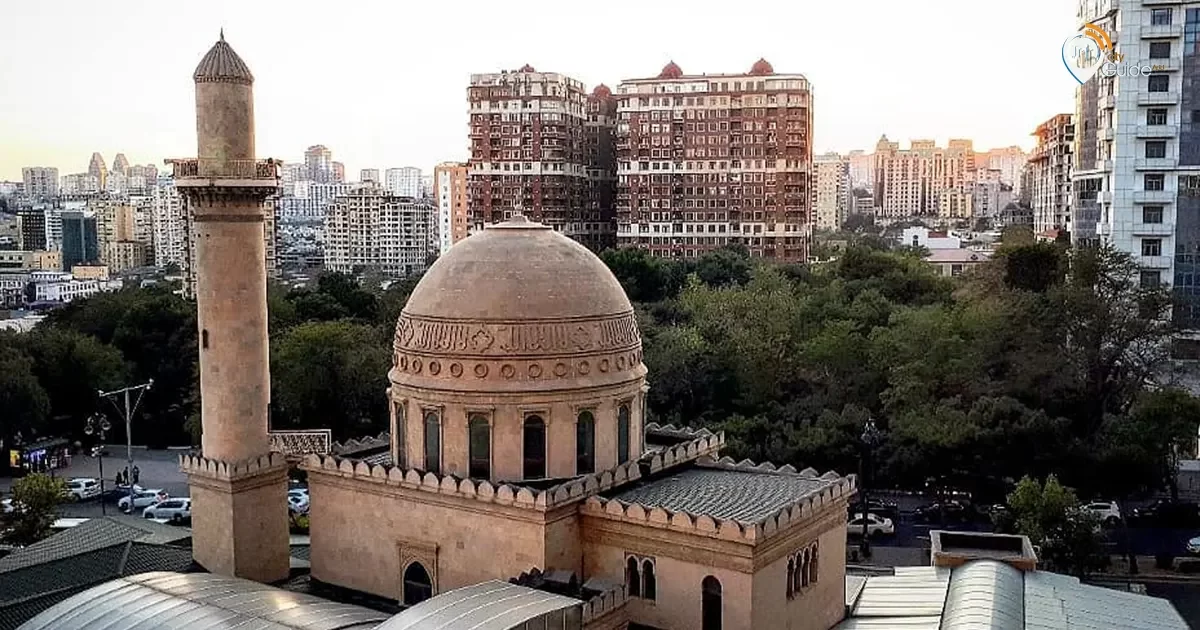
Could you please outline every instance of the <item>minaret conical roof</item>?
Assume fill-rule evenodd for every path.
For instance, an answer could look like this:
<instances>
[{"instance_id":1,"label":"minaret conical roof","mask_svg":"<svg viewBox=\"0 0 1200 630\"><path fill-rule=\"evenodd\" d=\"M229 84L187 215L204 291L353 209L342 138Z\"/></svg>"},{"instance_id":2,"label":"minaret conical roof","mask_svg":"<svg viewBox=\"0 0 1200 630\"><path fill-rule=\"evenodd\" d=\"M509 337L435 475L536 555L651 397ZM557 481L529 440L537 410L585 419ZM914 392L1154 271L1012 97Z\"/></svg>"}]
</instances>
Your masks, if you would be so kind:
<instances>
[{"instance_id":1,"label":"minaret conical roof","mask_svg":"<svg viewBox=\"0 0 1200 630\"><path fill-rule=\"evenodd\" d=\"M253 76L246 64L225 40L222 31L220 38L208 52L201 61L194 72L193 78L195 82L226 82L252 84L254 80Z\"/></svg>"}]
</instances>

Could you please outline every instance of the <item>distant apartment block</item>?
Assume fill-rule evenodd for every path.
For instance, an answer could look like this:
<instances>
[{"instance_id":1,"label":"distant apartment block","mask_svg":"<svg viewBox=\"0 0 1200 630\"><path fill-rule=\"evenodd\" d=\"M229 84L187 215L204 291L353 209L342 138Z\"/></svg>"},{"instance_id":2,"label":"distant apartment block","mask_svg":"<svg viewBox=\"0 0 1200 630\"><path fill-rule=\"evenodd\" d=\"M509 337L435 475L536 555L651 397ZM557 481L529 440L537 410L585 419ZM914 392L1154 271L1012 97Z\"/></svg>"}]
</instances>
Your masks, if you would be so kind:
<instances>
[{"instance_id":1,"label":"distant apartment block","mask_svg":"<svg viewBox=\"0 0 1200 630\"><path fill-rule=\"evenodd\" d=\"M1071 178L1074 155L1075 131L1073 114L1059 114L1039 125L1033 134L1037 137L1037 144L1027 163L1028 183L1030 187L1028 198L1033 211L1035 233L1040 234L1056 229L1071 230Z\"/></svg>"},{"instance_id":2,"label":"distant apartment block","mask_svg":"<svg viewBox=\"0 0 1200 630\"><path fill-rule=\"evenodd\" d=\"M437 208L437 217L439 253L444 253L454 244L466 237L468 233L468 206L467 195L468 167L466 163L454 162L443 162L434 167L434 198Z\"/></svg>"},{"instance_id":3,"label":"distant apartment block","mask_svg":"<svg viewBox=\"0 0 1200 630\"><path fill-rule=\"evenodd\" d=\"M847 157L850 167L850 178L852 187L857 187L873 189L874 183L874 155L860 150L850 151Z\"/></svg>"},{"instance_id":4,"label":"distant apartment block","mask_svg":"<svg viewBox=\"0 0 1200 630\"><path fill-rule=\"evenodd\" d=\"M392 196L405 197L419 199L423 197L422 172L420 168L414 167L388 168L385 173L385 187Z\"/></svg>"},{"instance_id":5,"label":"distant apartment block","mask_svg":"<svg viewBox=\"0 0 1200 630\"><path fill-rule=\"evenodd\" d=\"M59 188L59 172L57 168L49 167L26 167L21 170L25 197L32 199L48 199L57 196Z\"/></svg>"},{"instance_id":6,"label":"distant apartment block","mask_svg":"<svg viewBox=\"0 0 1200 630\"><path fill-rule=\"evenodd\" d=\"M61 246L63 269L69 269L78 264L98 262L100 257L96 217L90 213L78 211L66 211L61 214L62 241Z\"/></svg>"},{"instance_id":7,"label":"distant apartment block","mask_svg":"<svg viewBox=\"0 0 1200 630\"><path fill-rule=\"evenodd\" d=\"M812 203L815 228L821 230L837 230L843 224L851 209L851 189L850 160L836 153L828 153L814 158L813 166Z\"/></svg>"},{"instance_id":8,"label":"distant apartment block","mask_svg":"<svg viewBox=\"0 0 1200 630\"><path fill-rule=\"evenodd\" d=\"M361 169L359 179L360 183L368 183L381 184L382 182L379 169L375 169Z\"/></svg>"},{"instance_id":9,"label":"distant apartment block","mask_svg":"<svg viewBox=\"0 0 1200 630\"><path fill-rule=\"evenodd\" d=\"M326 216L325 267L332 271L357 274L366 271L376 271L391 277L404 277L423 271L438 251L436 207L430 202L392 195L376 187L361 187L346 195L337 197L328 207Z\"/></svg>"},{"instance_id":10,"label":"distant apartment block","mask_svg":"<svg viewBox=\"0 0 1200 630\"><path fill-rule=\"evenodd\" d=\"M744 74L686 74L674 63L668 63L656 77L622 81L618 88L618 144L617 233L619 245L644 248L659 257L693 258L728 244L744 244L754 256L783 261L805 261L811 232L812 103L809 81L801 74L777 74L769 63L761 59Z\"/></svg>"},{"instance_id":11,"label":"distant apartment block","mask_svg":"<svg viewBox=\"0 0 1200 630\"><path fill-rule=\"evenodd\" d=\"M164 267L174 264L182 269L187 265L188 247L188 223L184 198L180 195L171 178L163 178L159 185L154 188L151 195L151 209L153 228L152 238L154 262L155 266Z\"/></svg>"},{"instance_id":12,"label":"distant apartment block","mask_svg":"<svg viewBox=\"0 0 1200 630\"><path fill-rule=\"evenodd\" d=\"M338 182L319 183L307 180L299 180L283 184L281 188L282 195L278 201L278 218L290 222L319 222L324 220L329 205L336 197L348 194L361 186L361 184Z\"/></svg>"},{"instance_id":13,"label":"distant apartment block","mask_svg":"<svg viewBox=\"0 0 1200 630\"><path fill-rule=\"evenodd\" d=\"M885 135L877 144L875 154L875 203L880 216L890 218L903 218L917 216L936 216L944 218L964 218L972 216L973 194L973 172L976 168L974 151L971 140L951 140L946 148L937 147L934 140L912 140L909 149L901 150L898 142L890 142Z\"/></svg>"}]
</instances>

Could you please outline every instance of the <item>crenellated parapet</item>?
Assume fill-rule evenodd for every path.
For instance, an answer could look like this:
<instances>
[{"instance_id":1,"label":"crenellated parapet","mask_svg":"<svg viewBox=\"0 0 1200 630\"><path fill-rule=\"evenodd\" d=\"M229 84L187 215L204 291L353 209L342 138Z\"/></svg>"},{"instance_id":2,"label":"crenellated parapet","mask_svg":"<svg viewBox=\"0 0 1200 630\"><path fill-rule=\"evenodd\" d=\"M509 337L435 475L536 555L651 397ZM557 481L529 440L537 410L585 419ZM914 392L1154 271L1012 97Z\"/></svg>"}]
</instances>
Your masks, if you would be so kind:
<instances>
[{"instance_id":1,"label":"crenellated parapet","mask_svg":"<svg viewBox=\"0 0 1200 630\"><path fill-rule=\"evenodd\" d=\"M266 472L272 472L278 469L287 467L287 462L285 457L282 453L272 452L261 456L235 462L228 462L207 458L201 455L189 454L181 455L179 459L180 471L186 474L206 477L217 480L228 481L236 481L242 478L258 476Z\"/></svg>"},{"instance_id":2,"label":"crenellated parapet","mask_svg":"<svg viewBox=\"0 0 1200 630\"><path fill-rule=\"evenodd\" d=\"M652 474L668 468L705 457L714 457L725 444L725 436L723 431L715 434L703 429L695 433L698 437L682 443L643 455L642 461L649 463L649 469Z\"/></svg>"},{"instance_id":3,"label":"crenellated parapet","mask_svg":"<svg viewBox=\"0 0 1200 630\"><path fill-rule=\"evenodd\" d=\"M621 611L629 600L624 584L619 584L585 601L582 611L582 621L585 628L590 623L596 622L609 615Z\"/></svg>"},{"instance_id":4,"label":"crenellated parapet","mask_svg":"<svg viewBox=\"0 0 1200 630\"><path fill-rule=\"evenodd\" d=\"M334 442L328 452L340 456L347 456L364 451L389 447L391 438L390 432L385 431L376 436L372 437L368 436L360 438L352 438L344 442Z\"/></svg>"},{"instance_id":5,"label":"crenellated parapet","mask_svg":"<svg viewBox=\"0 0 1200 630\"><path fill-rule=\"evenodd\" d=\"M652 422L645 425L645 431L647 435L656 435L674 438L687 438L692 439L703 436L714 434L707 429L682 426L677 426L673 424L660 424Z\"/></svg>"},{"instance_id":6,"label":"crenellated parapet","mask_svg":"<svg viewBox=\"0 0 1200 630\"><path fill-rule=\"evenodd\" d=\"M715 462L702 462L700 466L772 475L792 475L821 482L814 489L760 520L749 522L718 518L703 514L693 514L682 511L670 511L663 508L596 496L588 497L582 508L583 514L609 520L620 521L695 535L753 545L760 543L782 531L826 513L827 509L855 493L856 483L855 477L842 477L831 471L820 476L812 468L798 473L790 466L777 468L768 463L758 464L749 461L735 462L729 457Z\"/></svg>"}]
</instances>

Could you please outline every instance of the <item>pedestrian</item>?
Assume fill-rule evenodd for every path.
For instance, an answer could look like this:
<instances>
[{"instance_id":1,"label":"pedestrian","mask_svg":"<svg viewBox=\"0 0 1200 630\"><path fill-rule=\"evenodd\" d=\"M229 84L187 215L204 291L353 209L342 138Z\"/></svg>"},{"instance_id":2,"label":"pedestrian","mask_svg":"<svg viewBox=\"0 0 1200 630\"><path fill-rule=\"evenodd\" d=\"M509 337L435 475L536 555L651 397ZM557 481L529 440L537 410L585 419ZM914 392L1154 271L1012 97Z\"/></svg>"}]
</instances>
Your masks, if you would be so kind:
<instances>
[{"instance_id":1,"label":"pedestrian","mask_svg":"<svg viewBox=\"0 0 1200 630\"><path fill-rule=\"evenodd\" d=\"M139 468L135 465L132 470L133 478L132 476L132 481L135 485L139 482L140 472Z\"/></svg>"},{"instance_id":2,"label":"pedestrian","mask_svg":"<svg viewBox=\"0 0 1200 630\"><path fill-rule=\"evenodd\" d=\"M117 471L115 475L115 483L117 487L123 486L123 480L121 471Z\"/></svg>"}]
</instances>

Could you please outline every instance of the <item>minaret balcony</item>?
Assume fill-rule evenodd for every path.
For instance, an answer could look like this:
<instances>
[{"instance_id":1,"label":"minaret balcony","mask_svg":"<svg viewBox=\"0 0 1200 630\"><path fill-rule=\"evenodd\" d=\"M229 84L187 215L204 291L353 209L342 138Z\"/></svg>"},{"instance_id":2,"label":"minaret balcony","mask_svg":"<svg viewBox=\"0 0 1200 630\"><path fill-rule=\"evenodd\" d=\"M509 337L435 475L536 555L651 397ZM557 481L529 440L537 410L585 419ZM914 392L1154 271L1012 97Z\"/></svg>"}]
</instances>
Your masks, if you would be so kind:
<instances>
[{"instance_id":1,"label":"minaret balcony","mask_svg":"<svg viewBox=\"0 0 1200 630\"><path fill-rule=\"evenodd\" d=\"M254 160L225 160L213 158L187 158L183 159L169 159L164 162L172 167L176 186L226 186L249 187L277 187L280 178L279 169L283 162L274 159Z\"/></svg>"}]
</instances>

